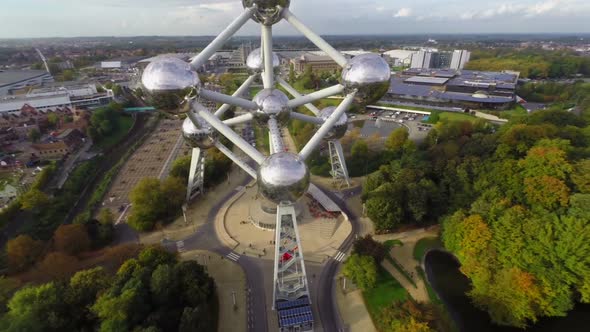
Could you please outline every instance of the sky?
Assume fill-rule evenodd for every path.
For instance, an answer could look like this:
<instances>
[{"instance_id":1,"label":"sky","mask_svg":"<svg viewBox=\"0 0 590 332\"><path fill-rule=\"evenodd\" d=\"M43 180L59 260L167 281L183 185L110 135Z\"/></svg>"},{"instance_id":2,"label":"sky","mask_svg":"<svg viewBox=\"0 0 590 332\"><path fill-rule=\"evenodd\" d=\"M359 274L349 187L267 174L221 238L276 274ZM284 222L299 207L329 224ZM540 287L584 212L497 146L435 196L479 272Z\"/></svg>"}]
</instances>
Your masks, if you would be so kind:
<instances>
[{"instance_id":1,"label":"sky","mask_svg":"<svg viewBox=\"0 0 590 332\"><path fill-rule=\"evenodd\" d=\"M385 0L291 0L291 9L303 22L320 34L420 34L453 33L590 33L590 0L417 0L407 1ZM0 38L107 36L182 35L200 36L205 35L215 35L231 22L242 10L241 0L0 0ZM282 21L275 26L275 35L295 35L296 31ZM238 34L243 35L257 35L259 27L249 22Z\"/></svg>"}]
</instances>

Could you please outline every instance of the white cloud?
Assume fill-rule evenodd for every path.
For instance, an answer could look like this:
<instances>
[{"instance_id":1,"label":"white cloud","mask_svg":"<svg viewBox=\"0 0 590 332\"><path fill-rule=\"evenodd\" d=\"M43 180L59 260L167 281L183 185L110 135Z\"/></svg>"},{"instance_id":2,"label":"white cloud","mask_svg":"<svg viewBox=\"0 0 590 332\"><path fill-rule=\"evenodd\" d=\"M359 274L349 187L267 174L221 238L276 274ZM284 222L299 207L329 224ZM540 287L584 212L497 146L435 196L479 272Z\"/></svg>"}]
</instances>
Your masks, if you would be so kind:
<instances>
[{"instance_id":1,"label":"white cloud","mask_svg":"<svg viewBox=\"0 0 590 332\"><path fill-rule=\"evenodd\" d=\"M412 9L410 8L405 7L400 9L393 15L393 16L397 18L406 17L407 17L411 16L412 12Z\"/></svg>"}]
</instances>

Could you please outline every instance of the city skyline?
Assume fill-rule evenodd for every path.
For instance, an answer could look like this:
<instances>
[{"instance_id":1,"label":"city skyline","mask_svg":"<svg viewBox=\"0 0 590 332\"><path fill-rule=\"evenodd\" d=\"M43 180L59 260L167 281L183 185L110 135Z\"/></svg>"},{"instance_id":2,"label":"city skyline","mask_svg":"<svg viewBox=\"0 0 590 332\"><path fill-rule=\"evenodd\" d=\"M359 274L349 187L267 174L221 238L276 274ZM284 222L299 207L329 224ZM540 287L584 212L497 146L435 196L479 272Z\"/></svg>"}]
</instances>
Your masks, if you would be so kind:
<instances>
[{"instance_id":1,"label":"city skyline","mask_svg":"<svg viewBox=\"0 0 590 332\"><path fill-rule=\"evenodd\" d=\"M590 33L590 26L586 23L590 13L590 4L582 0L537 0L499 1L495 4L483 3L476 4L466 0L452 0L443 2L432 0L418 0L412 3L400 3L383 0L326 0L321 2L306 0L293 0L291 7L297 12L305 12L305 22L322 34L347 34L352 35L369 34L491 33ZM200 1L174 0L163 2L152 0L106 0L99 3L85 3L69 0L7 0L0 15L0 38L32 38L57 37L170 35L175 36L186 35L191 36L214 35L225 27L242 9L241 0L204 0ZM296 33L284 23L278 23L276 35L295 35ZM259 31L255 23L248 23L238 35L253 35Z\"/></svg>"}]
</instances>

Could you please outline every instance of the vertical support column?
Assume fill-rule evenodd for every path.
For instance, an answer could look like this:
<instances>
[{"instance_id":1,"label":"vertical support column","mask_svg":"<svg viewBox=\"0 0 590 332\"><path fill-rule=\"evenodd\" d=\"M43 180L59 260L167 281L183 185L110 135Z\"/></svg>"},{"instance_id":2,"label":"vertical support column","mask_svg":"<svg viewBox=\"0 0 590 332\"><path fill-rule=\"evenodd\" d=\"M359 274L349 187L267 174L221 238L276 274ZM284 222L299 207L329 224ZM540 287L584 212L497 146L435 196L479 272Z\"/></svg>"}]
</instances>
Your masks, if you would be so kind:
<instances>
[{"instance_id":1,"label":"vertical support column","mask_svg":"<svg viewBox=\"0 0 590 332\"><path fill-rule=\"evenodd\" d=\"M335 184L339 186L340 188L344 186L350 187L350 181L342 146L339 140L335 140L328 141L330 157L330 161L332 169L331 174L333 178Z\"/></svg>"},{"instance_id":2,"label":"vertical support column","mask_svg":"<svg viewBox=\"0 0 590 332\"><path fill-rule=\"evenodd\" d=\"M189 178L187 186L187 190L186 201L189 201L199 194L204 194L204 178L205 160L204 151L199 148L193 148L192 151L191 163L189 173Z\"/></svg>"},{"instance_id":3,"label":"vertical support column","mask_svg":"<svg viewBox=\"0 0 590 332\"><path fill-rule=\"evenodd\" d=\"M267 89L273 88L274 84L274 78L273 55L272 26L262 25L262 39L263 43L262 48L262 52L264 64L264 70L263 74L264 80L263 79L264 88Z\"/></svg>"},{"instance_id":4,"label":"vertical support column","mask_svg":"<svg viewBox=\"0 0 590 332\"><path fill-rule=\"evenodd\" d=\"M313 316L311 308L311 302L304 260L297 223L295 209L293 204L280 204L277 208L276 234L273 291L273 307L277 312L279 320L279 331L313 331Z\"/></svg>"},{"instance_id":5,"label":"vertical support column","mask_svg":"<svg viewBox=\"0 0 590 332\"><path fill-rule=\"evenodd\" d=\"M272 118L268 120L269 135L269 139L270 151L271 155L275 153L283 152L285 151L284 144L281 134L281 129L276 119Z\"/></svg>"}]
</instances>

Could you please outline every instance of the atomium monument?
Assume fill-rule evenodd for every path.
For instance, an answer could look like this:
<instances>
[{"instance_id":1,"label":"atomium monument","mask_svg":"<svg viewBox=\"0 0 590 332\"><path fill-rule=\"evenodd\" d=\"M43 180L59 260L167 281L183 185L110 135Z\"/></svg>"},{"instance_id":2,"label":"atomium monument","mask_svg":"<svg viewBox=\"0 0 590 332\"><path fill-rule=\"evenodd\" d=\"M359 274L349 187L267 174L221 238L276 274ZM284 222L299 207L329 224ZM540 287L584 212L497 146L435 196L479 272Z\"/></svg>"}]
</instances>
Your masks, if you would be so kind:
<instances>
[{"instance_id":1,"label":"atomium monument","mask_svg":"<svg viewBox=\"0 0 590 332\"><path fill-rule=\"evenodd\" d=\"M324 141L328 142L333 178L348 184L348 173L339 139L346 133L348 120L345 112L355 103L362 106L379 100L389 89L391 73L388 64L377 54L364 54L349 60L301 22L289 9L290 0L243 0L244 12L230 24L200 53L189 64L174 58L160 58L149 64L142 76L142 84L151 93L190 91L186 99L190 109L182 128L184 138L193 148L187 201L202 191L204 171L204 151L215 146L257 181L259 193L267 200L277 205L276 214L273 297L273 308L277 313L280 331L313 331L314 320L311 308L311 299L300 240L294 205L310 188L310 173L306 161L317 147ZM323 51L343 68L340 84L305 95L300 94L278 75L279 58L273 52L272 27L281 20L285 20ZM230 96L206 89L200 82L197 72L210 57L250 19L260 24L262 36L260 49L253 51L247 59L247 69L251 75L234 94ZM317 131L298 154L286 151L280 131L290 119L296 119L317 125ZM237 134L231 127L252 121L268 126L270 139L271 156L265 156ZM312 102L342 93L344 97L339 106L318 110ZM264 87L251 101L242 97L259 75L262 79ZM220 142L219 136L224 136L252 160L242 160ZM224 121L220 118L233 105L247 112L242 115ZM223 104L218 110L212 113L198 101L202 99ZM296 112L296 108L301 106L308 108L315 116L311 116ZM292 100L276 87L277 83L292 95Z\"/></svg>"}]
</instances>

